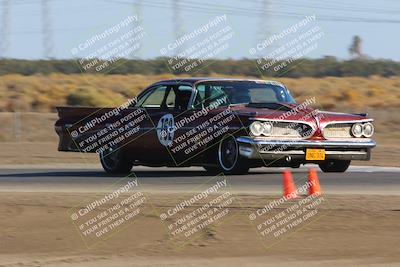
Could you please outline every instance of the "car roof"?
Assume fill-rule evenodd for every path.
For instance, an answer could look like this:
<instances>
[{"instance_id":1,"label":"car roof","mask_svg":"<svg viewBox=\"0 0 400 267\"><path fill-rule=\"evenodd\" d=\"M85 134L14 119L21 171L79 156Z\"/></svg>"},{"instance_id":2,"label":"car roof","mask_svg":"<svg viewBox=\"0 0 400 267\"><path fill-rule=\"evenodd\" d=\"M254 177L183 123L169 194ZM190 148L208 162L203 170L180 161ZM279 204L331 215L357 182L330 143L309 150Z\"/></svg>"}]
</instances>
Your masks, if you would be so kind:
<instances>
[{"instance_id":1,"label":"car roof","mask_svg":"<svg viewBox=\"0 0 400 267\"><path fill-rule=\"evenodd\" d=\"M192 85L192 86L199 82L212 81L247 81L263 83L271 84L280 86L284 87L285 86L281 83L277 81L268 80L254 79L245 79L231 78L218 78L212 77L214 78L206 77L194 77L190 78L172 79L162 80L151 85L152 86L160 84L171 84L184 83Z\"/></svg>"}]
</instances>

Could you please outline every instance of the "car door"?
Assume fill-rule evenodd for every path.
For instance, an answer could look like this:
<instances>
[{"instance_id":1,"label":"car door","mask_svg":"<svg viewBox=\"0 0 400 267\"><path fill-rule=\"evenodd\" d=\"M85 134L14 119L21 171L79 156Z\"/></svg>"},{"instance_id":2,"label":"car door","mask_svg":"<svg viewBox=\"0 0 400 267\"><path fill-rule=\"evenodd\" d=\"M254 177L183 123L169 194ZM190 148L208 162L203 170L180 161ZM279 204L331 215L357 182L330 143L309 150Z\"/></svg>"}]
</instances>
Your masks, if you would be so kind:
<instances>
[{"instance_id":1,"label":"car door","mask_svg":"<svg viewBox=\"0 0 400 267\"><path fill-rule=\"evenodd\" d=\"M171 91L173 91L172 86L168 84L160 84L148 89L148 93L138 100L136 107L139 108L144 109L148 115L149 120L141 131L142 132L141 137L137 139L135 147L139 153L136 155L136 159L148 162L154 162L155 164L159 164L167 162L171 162L171 158L167 149L166 145L171 137L168 131L161 132L172 126L171 114L172 104L168 102L168 96Z\"/></svg>"},{"instance_id":2,"label":"car door","mask_svg":"<svg viewBox=\"0 0 400 267\"><path fill-rule=\"evenodd\" d=\"M180 86L178 91L192 90L192 96L186 110L174 113L175 128L173 145L170 148L171 154L173 154L175 160L178 165L200 163L204 160L203 155L212 149L216 147L217 142L225 135L229 133L231 129L238 128L239 123L227 107L226 94L219 88L210 88L203 85L195 87L197 89Z\"/></svg>"},{"instance_id":3,"label":"car door","mask_svg":"<svg viewBox=\"0 0 400 267\"><path fill-rule=\"evenodd\" d=\"M190 84L182 83L171 83L159 88L155 89L149 98L139 105L148 111L154 126L152 130L145 134L143 138L144 154L146 161L153 161L157 164L163 163L172 166L179 166L188 156L182 153L184 150L176 152L176 147L181 145L181 139L178 140L177 137L181 137L195 125L197 121L181 126L177 125L178 121L190 117L193 112L189 107L193 97L194 91Z\"/></svg>"},{"instance_id":4,"label":"car door","mask_svg":"<svg viewBox=\"0 0 400 267\"><path fill-rule=\"evenodd\" d=\"M211 119L214 116L220 113L223 109L219 108L218 110L208 107L210 103L225 96L225 95L218 91L210 95L210 92L206 92L204 88L199 87L195 88L182 84L177 87L177 92L183 96L185 100L183 107L174 110L173 116L174 118L174 136L172 144L169 148L170 154L173 155L175 163L180 166L197 164L203 162L203 154L218 140L215 136L217 130ZM187 98L190 94L190 100L186 102ZM179 106L183 105L175 105Z\"/></svg>"}]
</instances>

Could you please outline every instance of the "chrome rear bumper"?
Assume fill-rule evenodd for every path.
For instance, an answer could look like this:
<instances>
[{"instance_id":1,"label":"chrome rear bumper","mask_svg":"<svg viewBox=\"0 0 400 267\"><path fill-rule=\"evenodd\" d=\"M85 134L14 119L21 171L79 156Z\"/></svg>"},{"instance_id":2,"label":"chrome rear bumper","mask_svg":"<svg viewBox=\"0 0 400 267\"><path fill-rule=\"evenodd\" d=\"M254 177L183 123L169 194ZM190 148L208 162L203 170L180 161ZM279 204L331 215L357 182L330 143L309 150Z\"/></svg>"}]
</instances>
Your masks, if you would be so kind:
<instances>
[{"instance_id":1,"label":"chrome rear bumper","mask_svg":"<svg viewBox=\"0 0 400 267\"><path fill-rule=\"evenodd\" d=\"M306 148L316 148L325 149L325 155L326 159L357 160L370 160L370 150L377 145L373 140L347 141L331 141L323 140L319 141L313 140L298 140L294 141L290 140L275 140L255 139L248 137L237 137L237 141L239 145L239 151L242 156L249 159L257 159L274 160L284 158L290 156L290 158L294 160L305 161Z\"/></svg>"}]
</instances>

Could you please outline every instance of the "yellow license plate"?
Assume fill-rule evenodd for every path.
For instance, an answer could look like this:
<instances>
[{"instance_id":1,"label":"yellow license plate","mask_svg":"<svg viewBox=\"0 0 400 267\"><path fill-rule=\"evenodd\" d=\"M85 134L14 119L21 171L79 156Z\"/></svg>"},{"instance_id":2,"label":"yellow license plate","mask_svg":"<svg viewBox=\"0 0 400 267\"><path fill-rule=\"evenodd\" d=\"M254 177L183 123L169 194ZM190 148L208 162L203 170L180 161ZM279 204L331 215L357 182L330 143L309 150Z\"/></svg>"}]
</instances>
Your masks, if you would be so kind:
<instances>
[{"instance_id":1,"label":"yellow license plate","mask_svg":"<svg viewBox=\"0 0 400 267\"><path fill-rule=\"evenodd\" d=\"M325 149L306 149L306 160L325 160Z\"/></svg>"}]
</instances>

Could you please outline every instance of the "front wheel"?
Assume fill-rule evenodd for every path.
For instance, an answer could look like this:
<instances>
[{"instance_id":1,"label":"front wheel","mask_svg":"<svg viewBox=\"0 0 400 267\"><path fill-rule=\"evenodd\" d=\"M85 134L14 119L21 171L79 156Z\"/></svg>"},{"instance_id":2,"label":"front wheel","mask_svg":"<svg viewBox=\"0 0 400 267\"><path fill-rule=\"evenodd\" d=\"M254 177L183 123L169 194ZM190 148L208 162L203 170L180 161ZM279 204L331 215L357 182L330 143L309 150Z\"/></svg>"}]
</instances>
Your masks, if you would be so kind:
<instances>
[{"instance_id":1,"label":"front wheel","mask_svg":"<svg viewBox=\"0 0 400 267\"><path fill-rule=\"evenodd\" d=\"M127 174L131 171L133 164L124 154L124 152L122 149L110 148L107 150L103 151L99 154L100 156L100 161L103 168L107 173L112 174Z\"/></svg>"},{"instance_id":2,"label":"front wheel","mask_svg":"<svg viewBox=\"0 0 400 267\"><path fill-rule=\"evenodd\" d=\"M324 172L345 172L348 168L350 165L351 160L333 160L331 161L327 161L319 164L320 169Z\"/></svg>"},{"instance_id":3,"label":"front wheel","mask_svg":"<svg viewBox=\"0 0 400 267\"><path fill-rule=\"evenodd\" d=\"M249 169L249 164L247 160L240 156L239 151L239 146L234 136L232 135L226 135L220 142L218 146L217 153L217 166L218 170L226 174L244 174L248 173Z\"/></svg>"}]
</instances>

